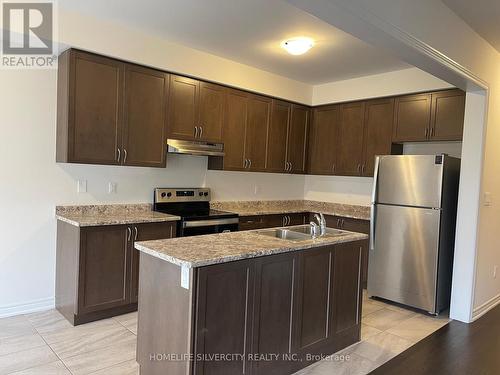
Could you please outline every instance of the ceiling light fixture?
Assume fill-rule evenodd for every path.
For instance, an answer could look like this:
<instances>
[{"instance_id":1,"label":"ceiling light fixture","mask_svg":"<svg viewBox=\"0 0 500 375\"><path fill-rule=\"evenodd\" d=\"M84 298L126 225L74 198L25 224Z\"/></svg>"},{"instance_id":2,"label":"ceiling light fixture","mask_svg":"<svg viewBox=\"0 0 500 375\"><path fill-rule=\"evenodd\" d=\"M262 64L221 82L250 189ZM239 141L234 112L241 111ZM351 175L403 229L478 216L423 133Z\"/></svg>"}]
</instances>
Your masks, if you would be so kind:
<instances>
[{"instance_id":1,"label":"ceiling light fixture","mask_svg":"<svg viewBox=\"0 0 500 375\"><path fill-rule=\"evenodd\" d=\"M309 50L314 46L314 42L311 38L301 37L290 39L282 42L281 46L289 53L293 55L301 55L305 53Z\"/></svg>"}]
</instances>

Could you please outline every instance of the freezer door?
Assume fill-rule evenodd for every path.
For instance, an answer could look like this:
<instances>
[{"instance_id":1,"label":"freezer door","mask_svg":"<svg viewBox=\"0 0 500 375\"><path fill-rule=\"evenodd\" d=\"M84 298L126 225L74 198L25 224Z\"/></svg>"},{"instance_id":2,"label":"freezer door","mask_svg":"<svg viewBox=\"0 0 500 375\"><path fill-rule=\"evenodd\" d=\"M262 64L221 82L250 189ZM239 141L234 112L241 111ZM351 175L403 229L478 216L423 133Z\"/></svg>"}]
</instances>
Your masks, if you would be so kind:
<instances>
[{"instance_id":1,"label":"freezer door","mask_svg":"<svg viewBox=\"0 0 500 375\"><path fill-rule=\"evenodd\" d=\"M374 248L370 249L369 258L368 292L369 296L376 296L431 312L435 311L435 302L439 240L440 210L408 207L376 205L374 212L375 219L374 236Z\"/></svg>"},{"instance_id":2,"label":"freezer door","mask_svg":"<svg viewBox=\"0 0 500 375\"><path fill-rule=\"evenodd\" d=\"M373 198L376 203L436 208L441 207L441 201L442 181L444 157L440 155L404 155L402 156L382 156L378 158L376 176L377 178Z\"/></svg>"}]
</instances>

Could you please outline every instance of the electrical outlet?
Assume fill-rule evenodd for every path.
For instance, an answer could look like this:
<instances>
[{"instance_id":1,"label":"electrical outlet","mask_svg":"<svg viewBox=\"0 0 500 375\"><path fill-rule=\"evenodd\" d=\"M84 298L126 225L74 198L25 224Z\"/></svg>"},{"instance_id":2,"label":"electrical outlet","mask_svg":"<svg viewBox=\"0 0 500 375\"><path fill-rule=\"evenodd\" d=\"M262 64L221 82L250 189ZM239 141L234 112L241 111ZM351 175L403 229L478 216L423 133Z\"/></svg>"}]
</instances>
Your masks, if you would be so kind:
<instances>
[{"instance_id":1,"label":"electrical outlet","mask_svg":"<svg viewBox=\"0 0 500 375\"><path fill-rule=\"evenodd\" d=\"M254 195L258 195L260 192L261 191L260 186L256 185L254 187Z\"/></svg>"},{"instance_id":2,"label":"electrical outlet","mask_svg":"<svg viewBox=\"0 0 500 375\"><path fill-rule=\"evenodd\" d=\"M77 180L77 193L86 193L87 191L87 180L80 179L82 180Z\"/></svg>"},{"instance_id":3,"label":"electrical outlet","mask_svg":"<svg viewBox=\"0 0 500 375\"><path fill-rule=\"evenodd\" d=\"M117 184L114 182L109 182L108 185L108 194L112 194L117 192Z\"/></svg>"},{"instance_id":4,"label":"electrical outlet","mask_svg":"<svg viewBox=\"0 0 500 375\"><path fill-rule=\"evenodd\" d=\"M495 279L497 278L498 266L499 265L494 265L493 274L493 278Z\"/></svg>"},{"instance_id":5,"label":"electrical outlet","mask_svg":"<svg viewBox=\"0 0 500 375\"><path fill-rule=\"evenodd\" d=\"M484 206L491 206L492 204L492 200L491 193L489 192L484 192L483 202Z\"/></svg>"}]
</instances>

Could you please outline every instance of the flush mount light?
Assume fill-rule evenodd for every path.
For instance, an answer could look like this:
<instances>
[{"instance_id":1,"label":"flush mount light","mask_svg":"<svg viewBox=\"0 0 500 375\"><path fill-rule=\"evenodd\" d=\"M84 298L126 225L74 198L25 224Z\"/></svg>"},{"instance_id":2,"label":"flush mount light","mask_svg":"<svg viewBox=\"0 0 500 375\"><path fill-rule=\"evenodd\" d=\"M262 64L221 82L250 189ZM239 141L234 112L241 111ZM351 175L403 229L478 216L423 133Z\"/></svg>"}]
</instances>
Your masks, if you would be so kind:
<instances>
[{"instance_id":1,"label":"flush mount light","mask_svg":"<svg viewBox=\"0 0 500 375\"><path fill-rule=\"evenodd\" d=\"M282 42L281 46L289 53L293 55L301 55L305 53L314 46L314 42L311 38L301 37L290 39Z\"/></svg>"}]
</instances>

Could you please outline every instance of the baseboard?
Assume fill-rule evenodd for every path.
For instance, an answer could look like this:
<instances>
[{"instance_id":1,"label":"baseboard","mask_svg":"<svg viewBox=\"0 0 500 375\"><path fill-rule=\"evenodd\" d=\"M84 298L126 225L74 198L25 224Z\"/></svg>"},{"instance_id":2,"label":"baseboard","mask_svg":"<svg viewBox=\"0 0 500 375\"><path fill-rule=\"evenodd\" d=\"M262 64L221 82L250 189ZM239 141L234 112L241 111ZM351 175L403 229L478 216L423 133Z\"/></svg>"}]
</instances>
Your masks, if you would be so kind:
<instances>
[{"instance_id":1,"label":"baseboard","mask_svg":"<svg viewBox=\"0 0 500 375\"><path fill-rule=\"evenodd\" d=\"M7 306L0 306L0 318L3 318L18 315L25 314L47 310L55 308L55 297L40 299L31 301L27 303Z\"/></svg>"},{"instance_id":2,"label":"baseboard","mask_svg":"<svg viewBox=\"0 0 500 375\"><path fill-rule=\"evenodd\" d=\"M484 304L483 304L473 309L472 320L473 321L477 320L479 318L495 307L499 305L500 305L500 294L485 302Z\"/></svg>"}]
</instances>

